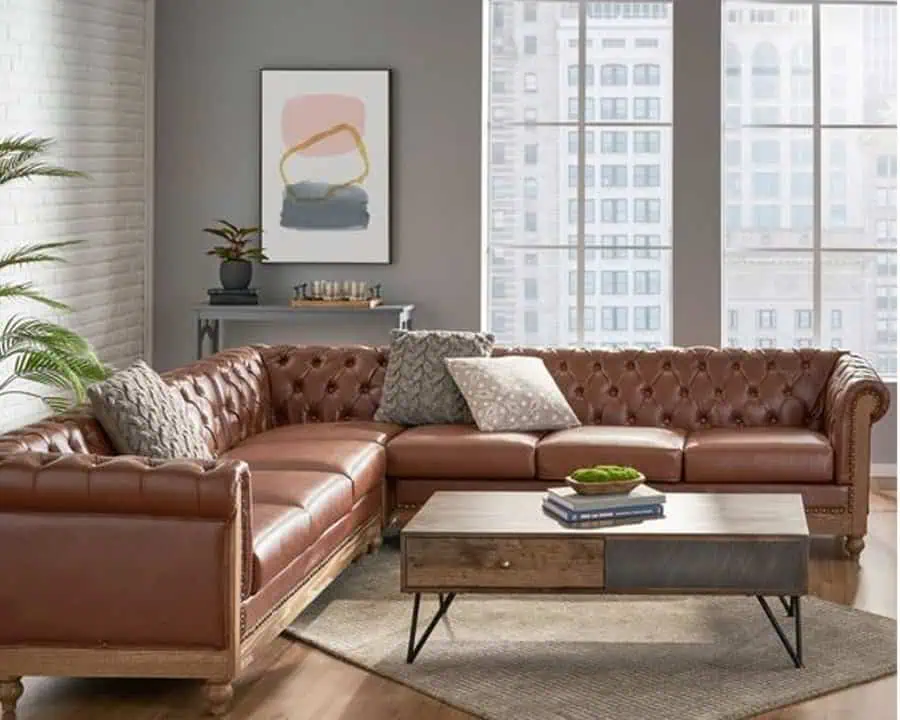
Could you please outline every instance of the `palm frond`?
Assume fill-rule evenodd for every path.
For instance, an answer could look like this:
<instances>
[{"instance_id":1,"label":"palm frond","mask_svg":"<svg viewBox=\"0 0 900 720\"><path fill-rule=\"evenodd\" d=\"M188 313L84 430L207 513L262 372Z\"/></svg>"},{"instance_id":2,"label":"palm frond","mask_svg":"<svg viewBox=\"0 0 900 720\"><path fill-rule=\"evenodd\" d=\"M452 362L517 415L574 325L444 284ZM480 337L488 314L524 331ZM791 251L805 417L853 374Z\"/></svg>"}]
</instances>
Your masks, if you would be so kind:
<instances>
[{"instance_id":1,"label":"palm frond","mask_svg":"<svg viewBox=\"0 0 900 720\"><path fill-rule=\"evenodd\" d=\"M51 299L36 289L32 282L22 282L20 283L10 283L0 284L0 299L26 299L40 303L57 310L67 311L71 308L64 303Z\"/></svg>"},{"instance_id":2,"label":"palm frond","mask_svg":"<svg viewBox=\"0 0 900 720\"><path fill-rule=\"evenodd\" d=\"M80 240L63 241L28 244L0 255L0 271L10 267L27 264L49 262L65 262L64 258L55 254L51 251L80 244Z\"/></svg>"},{"instance_id":3,"label":"palm frond","mask_svg":"<svg viewBox=\"0 0 900 720\"><path fill-rule=\"evenodd\" d=\"M46 153L54 142L48 138L21 135L0 140L0 186L13 181L41 177L65 178L86 177L83 173L69 169L43 161L39 158Z\"/></svg>"}]
</instances>

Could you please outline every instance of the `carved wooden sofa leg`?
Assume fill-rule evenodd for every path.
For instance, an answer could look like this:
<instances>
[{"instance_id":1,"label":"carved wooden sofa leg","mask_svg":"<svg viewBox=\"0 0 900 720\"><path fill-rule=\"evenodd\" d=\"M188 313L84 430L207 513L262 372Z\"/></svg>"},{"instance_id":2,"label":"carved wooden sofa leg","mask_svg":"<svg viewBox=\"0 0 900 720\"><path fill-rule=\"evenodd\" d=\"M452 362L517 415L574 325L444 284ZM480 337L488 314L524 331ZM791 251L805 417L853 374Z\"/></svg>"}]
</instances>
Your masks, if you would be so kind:
<instances>
[{"instance_id":1,"label":"carved wooden sofa leg","mask_svg":"<svg viewBox=\"0 0 900 720\"><path fill-rule=\"evenodd\" d=\"M234 693L231 681L214 681L210 680L205 683L204 692L208 714L217 717L225 716L229 712Z\"/></svg>"},{"instance_id":2,"label":"carved wooden sofa leg","mask_svg":"<svg viewBox=\"0 0 900 720\"><path fill-rule=\"evenodd\" d=\"M382 546L383 540L382 534L380 532L367 544L366 551L369 554L375 553Z\"/></svg>"},{"instance_id":3,"label":"carved wooden sofa leg","mask_svg":"<svg viewBox=\"0 0 900 720\"><path fill-rule=\"evenodd\" d=\"M857 560L865 546L865 540L863 536L849 535L845 537L844 545L845 549L851 559Z\"/></svg>"},{"instance_id":4,"label":"carved wooden sofa leg","mask_svg":"<svg viewBox=\"0 0 900 720\"><path fill-rule=\"evenodd\" d=\"M2 720L15 720L16 716L16 705L24 690L21 677L17 676L0 678L0 708L2 708Z\"/></svg>"}]
</instances>

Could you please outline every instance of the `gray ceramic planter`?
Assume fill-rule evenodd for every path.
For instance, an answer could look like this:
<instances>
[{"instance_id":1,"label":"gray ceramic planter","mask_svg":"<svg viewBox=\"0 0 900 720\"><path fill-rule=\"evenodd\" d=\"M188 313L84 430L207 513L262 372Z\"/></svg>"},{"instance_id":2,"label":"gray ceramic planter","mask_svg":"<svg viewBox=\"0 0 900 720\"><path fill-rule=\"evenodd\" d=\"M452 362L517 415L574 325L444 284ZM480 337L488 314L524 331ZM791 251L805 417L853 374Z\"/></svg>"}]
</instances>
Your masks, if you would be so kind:
<instances>
[{"instance_id":1,"label":"gray ceramic planter","mask_svg":"<svg viewBox=\"0 0 900 720\"><path fill-rule=\"evenodd\" d=\"M220 268L220 280L223 288L227 290L242 290L249 287L252 277L252 262L245 260L229 260L221 263Z\"/></svg>"}]
</instances>

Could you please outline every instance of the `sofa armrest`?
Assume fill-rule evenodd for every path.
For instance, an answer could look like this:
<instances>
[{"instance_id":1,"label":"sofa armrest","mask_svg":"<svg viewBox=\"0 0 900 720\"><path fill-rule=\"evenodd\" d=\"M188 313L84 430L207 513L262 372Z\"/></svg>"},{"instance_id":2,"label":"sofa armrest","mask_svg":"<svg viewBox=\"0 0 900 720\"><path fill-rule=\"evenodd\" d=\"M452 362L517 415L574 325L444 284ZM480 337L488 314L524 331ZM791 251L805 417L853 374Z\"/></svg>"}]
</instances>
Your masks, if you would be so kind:
<instances>
[{"instance_id":1,"label":"sofa armrest","mask_svg":"<svg viewBox=\"0 0 900 720\"><path fill-rule=\"evenodd\" d=\"M885 415L891 402L887 387L867 360L855 354L845 354L840 357L826 387L825 404L825 431L829 438L835 454L835 477L838 484L855 486L855 494L863 493L867 496L870 470L870 450L871 426ZM858 502L867 502L867 498L857 497Z\"/></svg>"},{"instance_id":2,"label":"sofa armrest","mask_svg":"<svg viewBox=\"0 0 900 720\"><path fill-rule=\"evenodd\" d=\"M130 456L109 457L81 454L17 453L0 457L0 547L6 548L0 559L0 645L38 643L90 646L188 646L226 648L236 643L232 625L239 600L250 593L252 564L249 470L245 462L231 460L203 462L187 460L162 461Z\"/></svg>"}]
</instances>

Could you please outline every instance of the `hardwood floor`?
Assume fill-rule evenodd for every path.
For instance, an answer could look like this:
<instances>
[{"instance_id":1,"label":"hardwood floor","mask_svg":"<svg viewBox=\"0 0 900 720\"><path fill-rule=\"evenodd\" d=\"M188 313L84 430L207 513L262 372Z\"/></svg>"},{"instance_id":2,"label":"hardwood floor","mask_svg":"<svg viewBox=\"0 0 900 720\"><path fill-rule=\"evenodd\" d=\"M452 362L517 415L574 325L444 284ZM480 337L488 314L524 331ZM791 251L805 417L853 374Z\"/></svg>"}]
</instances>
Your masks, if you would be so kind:
<instances>
[{"instance_id":1,"label":"hardwood floor","mask_svg":"<svg viewBox=\"0 0 900 720\"><path fill-rule=\"evenodd\" d=\"M398 684L372 674L293 641L279 638L236 685L234 710L228 716L234 720L464 720L473 717ZM199 683L185 681L25 678L25 693L19 704L18 720L187 720L200 717L202 699ZM814 540L811 561L811 592L819 597L896 618L897 596L897 520L896 491L880 490L871 496L871 511L867 544L858 565L841 558L838 542L822 538ZM897 720L897 682L894 676L761 716L760 720Z\"/></svg>"}]
</instances>

